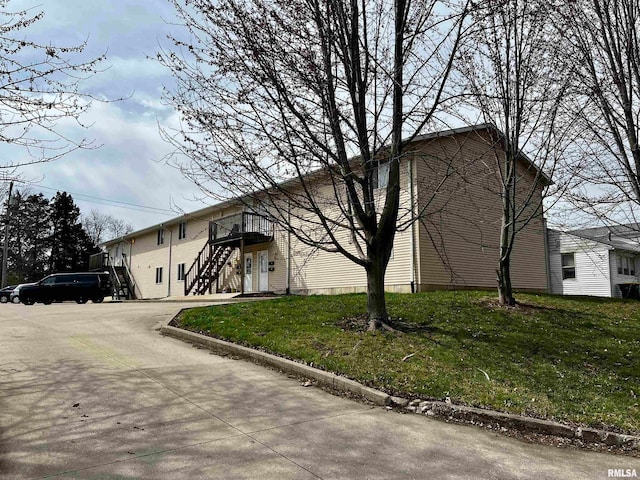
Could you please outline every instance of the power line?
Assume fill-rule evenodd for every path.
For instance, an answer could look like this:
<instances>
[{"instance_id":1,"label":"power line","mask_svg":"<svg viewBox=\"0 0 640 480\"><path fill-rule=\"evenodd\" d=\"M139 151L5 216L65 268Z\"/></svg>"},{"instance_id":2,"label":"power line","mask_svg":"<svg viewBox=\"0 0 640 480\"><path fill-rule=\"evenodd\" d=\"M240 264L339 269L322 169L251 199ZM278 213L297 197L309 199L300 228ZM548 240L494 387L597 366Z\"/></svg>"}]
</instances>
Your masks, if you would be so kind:
<instances>
[{"instance_id":1,"label":"power line","mask_svg":"<svg viewBox=\"0 0 640 480\"><path fill-rule=\"evenodd\" d=\"M77 197L89 203L95 203L120 208L145 212L152 211L169 215L176 215L176 212L166 209L144 205L103 198L71 191L64 189L50 187L32 182L18 180L18 182L43 189L53 191L64 191Z\"/></svg>"}]
</instances>

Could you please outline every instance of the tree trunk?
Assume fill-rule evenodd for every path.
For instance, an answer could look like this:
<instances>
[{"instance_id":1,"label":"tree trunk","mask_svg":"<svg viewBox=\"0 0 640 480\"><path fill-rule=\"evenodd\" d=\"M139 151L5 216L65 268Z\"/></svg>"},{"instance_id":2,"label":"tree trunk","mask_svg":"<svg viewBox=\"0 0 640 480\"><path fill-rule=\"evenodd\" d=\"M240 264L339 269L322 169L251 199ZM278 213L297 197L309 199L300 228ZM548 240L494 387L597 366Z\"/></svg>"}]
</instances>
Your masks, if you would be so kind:
<instances>
[{"instance_id":1,"label":"tree trunk","mask_svg":"<svg viewBox=\"0 0 640 480\"><path fill-rule=\"evenodd\" d=\"M499 268L497 271L499 302L501 305L514 306L516 303L513 293L512 284L510 276L510 255L501 256L499 263Z\"/></svg>"},{"instance_id":2,"label":"tree trunk","mask_svg":"<svg viewBox=\"0 0 640 480\"><path fill-rule=\"evenodd\" d=\"M382 324L387 322L388 318L386 307L384 287L384 280L386 267L381 259L373 259L372 263L366 268L367 278L367 310L369 321L368 331L374 331L381 327Z\"/></svg>"}]
</instances>

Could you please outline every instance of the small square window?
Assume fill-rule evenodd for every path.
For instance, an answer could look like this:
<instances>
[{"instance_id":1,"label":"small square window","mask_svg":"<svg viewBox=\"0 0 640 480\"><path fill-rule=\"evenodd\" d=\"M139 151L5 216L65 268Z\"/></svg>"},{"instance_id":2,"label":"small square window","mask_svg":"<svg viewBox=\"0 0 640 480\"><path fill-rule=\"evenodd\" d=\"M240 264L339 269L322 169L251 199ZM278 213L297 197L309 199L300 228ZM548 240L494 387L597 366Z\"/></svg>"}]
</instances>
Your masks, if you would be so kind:
<instances>
[{"instance_id":1,"label":"small square window","mask_svg":"<svg viewBox=\"0 0 640 480\"><path fill-rule=\"evenodd\" d=\"M177 265L177 280L180 281L184 281L185 275L185 263L181 263Z\"/></svg>"},{"instance_id":2,"label":"small square window","mask_svg":"<svg viewBox=\"0 0 640 480\"><path fill-rule=\"evenodd\" d=\"M565 253L561 255L562 259L562 276L563 280L570 279L576 279L575 258L575 253Z\"/></svg>"},{"instance_id":3,"label":"small square window","mask_svg":"<svg viewBox=\"0 0 640 480\"><path fill-rule=\"evenodd\" d=\"M373 189L386 188L388 185L389 177L389 173L390 163L386 162L378 165L378 166L374 172L373 177Z\"/></svg>"},{"instance_id":4,"label":"small square window","mask_svg":"<svg viewBox=\"0 0 640 480\"><path fill-rule=\"evenodd\" d=\"M160 284L162 283L163 271L163 267L157 267L156 270L155 284Z\"/></svg>"},{"instance_id":5,"label":"small square window","mask_svg":"<svg viewBox=\"0 0 640 480\"><path fill-rule=\"evenodd\" d=\"M186 238L186 222L181 222L179 225L178 239L180 240Z\"/></svg>"}]
</instances>

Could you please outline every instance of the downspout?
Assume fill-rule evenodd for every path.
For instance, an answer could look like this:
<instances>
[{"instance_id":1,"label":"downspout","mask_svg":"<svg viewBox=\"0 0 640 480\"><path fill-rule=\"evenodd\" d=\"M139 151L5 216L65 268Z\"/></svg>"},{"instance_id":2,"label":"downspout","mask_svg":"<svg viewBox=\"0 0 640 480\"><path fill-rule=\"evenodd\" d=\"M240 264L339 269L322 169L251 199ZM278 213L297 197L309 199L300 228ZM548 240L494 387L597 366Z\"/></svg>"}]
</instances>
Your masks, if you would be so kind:
<instances>
[{"instance_id":1,"label":"downspout","mask_svg":"<svg viewBox=\"0 0 640 480\"><path fill-rule=\"evenodd\" d=\"M410 257L410 279L411 293L416 293L417 289L416 281L415 268L416 263L415 258L415 224L417 220L415 218L414 185L413 164L414 166L413 156L410 155L408 163L409 185L410 199L410 205L412 222L411 226Z\"/></svg>"},{"instance_id":2,"label":"downspout","mask_svg":"<svg viewBox=\"0 0 640 480\"><path fill-rule=\"evenodd\" d=\"M544 241L543 239L544 247L545 264L546 276L546 293L551 293L551 275L550 260L548 238L548 232L547 223L546 219L543 213L543 233Z\"/></svg>"},{"instance_id":3,"label":"downspout","mask_svg":"<svg viewBox=\"0 0 640 480\"><path fill-rule=\"evenodd\" d=\"M169 231L170 236L169 241L169 256L168 261L169 259L168 272L168 280L167 293L167 297L171 296L171 278L172 270L171 272L172 252L172 229L168 229L163 226L162 228L166 231Z\"/></svg>"},{"instance_id":4,"label":"downspout","mask_svg":"<svg viewBox=\"0 0 640 480\"><path fill-rule=\"evenodd\" d=\"M122 239L129 244L129 255L126 261L129 264L124 266L128 268L129 279L133 284L132 286L133 290L133 294L137 299L137 295L135 291L137 287L138 288L132 273L132 263L133 245L135 242L135 238L132 238L131 241L124 240L123 236ZM140 299L142 296L140 294Z\"/></svg>"}]
</instances>

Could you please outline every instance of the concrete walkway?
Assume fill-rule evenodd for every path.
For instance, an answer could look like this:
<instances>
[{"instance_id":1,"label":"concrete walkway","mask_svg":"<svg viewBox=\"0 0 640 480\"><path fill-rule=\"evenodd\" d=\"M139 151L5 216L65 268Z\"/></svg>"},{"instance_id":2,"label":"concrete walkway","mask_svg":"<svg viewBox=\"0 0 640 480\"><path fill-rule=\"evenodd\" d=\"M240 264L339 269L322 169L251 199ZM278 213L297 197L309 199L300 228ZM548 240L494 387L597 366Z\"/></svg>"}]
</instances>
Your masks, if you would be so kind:
<instances>
[{"instance_id":1,"label":"concrete walkway","mask_svg":"<svg viewBox=\"0 0 640 480\"><path fill-rule=\"evenodd\" d=\"M416 415L405 415L335 397L315 388L303 388L297 380L246 362L217 356L174 339L162 337L156 329L184 306L178 303L126 303L77 305L65 303L47 306L1 305L0 315L0 478L11 480L32 478L111 479L334 479L607 479L610 469L635 469L640 475L640 459L531 445L471 427L451 425Z\"/></svg>"}]
</instances>

